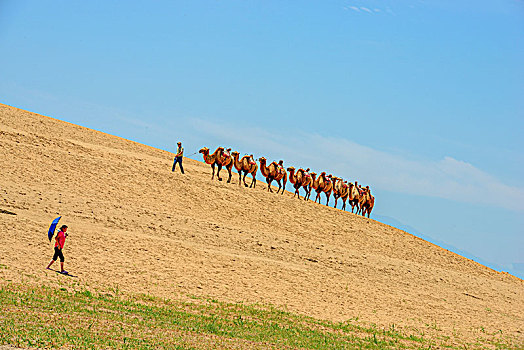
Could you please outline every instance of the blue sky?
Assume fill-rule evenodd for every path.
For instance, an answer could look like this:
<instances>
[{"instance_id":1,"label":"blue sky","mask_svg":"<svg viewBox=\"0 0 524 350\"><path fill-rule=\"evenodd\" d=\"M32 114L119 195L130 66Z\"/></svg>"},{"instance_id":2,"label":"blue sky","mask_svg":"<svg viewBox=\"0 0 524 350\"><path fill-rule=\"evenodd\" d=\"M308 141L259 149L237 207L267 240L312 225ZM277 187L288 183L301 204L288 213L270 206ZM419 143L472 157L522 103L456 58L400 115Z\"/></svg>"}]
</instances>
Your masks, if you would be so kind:
<instances>
[{"instance_id":1,"label":"blue sky","mask_svg":"<svg viewBox=\"0 0 524 350\"><path fill-rule=\"evenodd\" d=\"M377 199L374 213L384 220L395 220L415 228L430 239L455 248L499 268L524 276L516 264L524 264L524 185L524 137L524 2L519 0L475 1L368 0L328 1L50 1L0 0L0 102L173 151L176 140L183 140L188 155L205 145L211 148L222 145L270 159L284 159L286 164L328 172L372 186Z\"/></svg>"}]
</instances>

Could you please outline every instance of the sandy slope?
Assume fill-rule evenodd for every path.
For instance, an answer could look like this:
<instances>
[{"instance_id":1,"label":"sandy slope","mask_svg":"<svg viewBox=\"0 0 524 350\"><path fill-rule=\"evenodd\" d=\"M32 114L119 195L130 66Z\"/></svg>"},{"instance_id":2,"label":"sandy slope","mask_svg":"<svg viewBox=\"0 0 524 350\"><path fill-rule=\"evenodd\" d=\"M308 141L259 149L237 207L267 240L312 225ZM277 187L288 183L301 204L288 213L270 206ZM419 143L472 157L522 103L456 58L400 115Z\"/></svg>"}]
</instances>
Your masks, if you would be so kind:
<instances>
[{"instance_id":1,"label":"sandy slope","mask_svg":"<svg viewBox=\"0 0 524 350\"><path fill-rule=\"evenodd\" d=\"M210 166L189 159L185 160L186 175L171 172L172 154L133 142L0 104L0 208L18 215L1 214L0 279L52 284L60 283L63 277L43 270L52 255L52 246L46 239L46 227L55 216L63 215L63 222L69 225L70 234L65 251L67 268L79 275L78 281L94 288L114 288L134 292L145 292L160 296L179 297L189 294L210 296L227 301L268 302L304 314L338 321L353 318L387 327L392 324L408 329L412 327L434 336L447 335L470 341L498 331L523 341L524 309L524 281L507 274L499 273L392 227L339 210L295 199L288 193L282 196L265 192L263 182L255 189L240 188L234 173L233 184L210 180Z\"/></svg>"}]
</instances>

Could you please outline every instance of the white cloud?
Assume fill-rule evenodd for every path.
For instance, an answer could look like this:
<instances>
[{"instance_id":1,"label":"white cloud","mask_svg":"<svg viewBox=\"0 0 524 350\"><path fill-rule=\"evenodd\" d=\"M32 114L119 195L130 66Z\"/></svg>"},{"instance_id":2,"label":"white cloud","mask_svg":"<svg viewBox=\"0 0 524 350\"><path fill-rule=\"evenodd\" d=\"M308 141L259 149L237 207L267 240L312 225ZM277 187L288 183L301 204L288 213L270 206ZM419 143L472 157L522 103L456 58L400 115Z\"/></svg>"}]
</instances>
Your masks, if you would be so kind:
<instances>
[{"instance_id":1,"label":"white cloud","mask_svg":"<svg viewBox=\"0 0 524 350\"><path fill-rule=\"evenodd\" d=\"M357 12L360 12L360 9L358 7L354 6L349 6L348 8L353 10Z\"/></svg>"},{"instance_id":2,"label":"white cloud","mask_svg":"<svg viewBox=\"0 0 524 350\"><path fill-rule=\"evenodd\" d=\"M309 167L314 171L324 171L341 176L351 181L357 180L372 187L395 192L442 198L463 202L486 204L518 211L524 211L524 188L507 185L496 178L471 164L449 156L439 160L414 160L404 155L385 152L368 147L343 138L326 137L321 135L298 132L292 136L284 135L265 129L219 124L199 119L192 119L190 123L199 137L218 140L222 143L239 148L240 152L253 154L271 159L285 159L285 164L300 167Z\"/></svg>"},{"instance_id":3,"label":"white cloud","mask_svg":"<svg viewBox=\"0 0 524 350\"><path fill-rule=\"evenodd\" d=\"M373 11L368 8L364 7L360 7L361 10L369 13L373 13Z\"/></svg>"}]
</instances>

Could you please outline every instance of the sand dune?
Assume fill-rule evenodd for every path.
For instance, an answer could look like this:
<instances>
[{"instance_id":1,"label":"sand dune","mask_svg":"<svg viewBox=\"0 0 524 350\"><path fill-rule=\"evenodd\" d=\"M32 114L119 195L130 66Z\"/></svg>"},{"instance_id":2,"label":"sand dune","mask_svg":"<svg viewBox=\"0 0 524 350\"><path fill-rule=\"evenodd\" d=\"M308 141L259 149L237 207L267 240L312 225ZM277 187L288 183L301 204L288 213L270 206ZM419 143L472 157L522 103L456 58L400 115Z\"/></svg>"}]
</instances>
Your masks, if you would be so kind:
<instances>
[{"instance_id":1,"label":"sand dune","mask_svg":"<svg viewBox=\"0 0 524 350\"><path fill-rule=\"evenodd\" d=\"M46 229L54 217L61 215L70 232L65 251L67 269L78 275L78 281L92 288L115 288L129 292L141 292L172 298L183 298L189 294L210 296L221 300L269 303L303 314L336 321L354 318L386 327L393 325L407 329L417 329L433 336L454 336L458 339L471 340L489 334L508 336L524 341L524 285L522 280L507 274L497 272L390 226L325 206L293 199L291 194L278 195L267 193L262 183L255 189L240 187L235 173L232 184L210 180L211 172L209 165L188 159L184 161L186 175L171 172L172 154L127 140L0 104L0 209L17 214L0 213L2 240L0 247L0 279L31 283L60 284L64 277L44 270L52 254L52 246L46 239Z\"/></svg>"}]
</instances>

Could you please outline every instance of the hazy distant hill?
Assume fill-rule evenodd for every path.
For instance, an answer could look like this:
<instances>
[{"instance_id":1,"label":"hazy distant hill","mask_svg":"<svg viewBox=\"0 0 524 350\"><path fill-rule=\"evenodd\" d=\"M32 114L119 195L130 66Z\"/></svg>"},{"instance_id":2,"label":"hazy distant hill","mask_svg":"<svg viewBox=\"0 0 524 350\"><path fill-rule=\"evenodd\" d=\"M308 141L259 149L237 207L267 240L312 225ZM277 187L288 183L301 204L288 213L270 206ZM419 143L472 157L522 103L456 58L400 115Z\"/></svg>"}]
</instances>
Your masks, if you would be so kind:
<instances>
[{"instance_id":1,"label":"hazy distant hill","mask_svg":"<svg viewBox=\"0 0 524 350\"><path fill-rule=\"evenodd\" d=\"M378 221L397 228L406 232L410 233L427 241L435 244L441 247L473 260L498 271L506 271L522 279L524 278L524 264L514 263L503 266L486 261L470 253L426 235L411 226L404 224L392 217L378 215L374 215L374 219Z\"/></svg>"}]
</instances>

